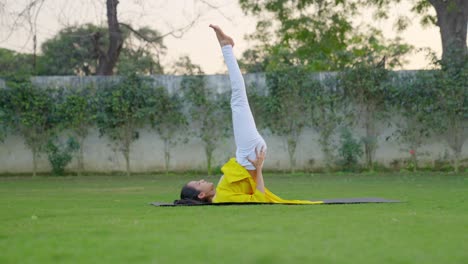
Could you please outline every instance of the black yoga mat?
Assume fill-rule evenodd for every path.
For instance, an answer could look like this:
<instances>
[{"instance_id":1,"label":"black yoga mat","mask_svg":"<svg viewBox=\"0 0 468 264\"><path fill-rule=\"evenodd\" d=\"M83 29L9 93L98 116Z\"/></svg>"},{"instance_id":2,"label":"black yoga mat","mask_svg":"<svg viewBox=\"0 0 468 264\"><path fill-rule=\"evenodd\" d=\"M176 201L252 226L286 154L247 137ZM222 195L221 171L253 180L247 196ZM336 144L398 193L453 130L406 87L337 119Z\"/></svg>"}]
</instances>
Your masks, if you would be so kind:
<instances>
[{"instance_id":1,"label":"black yoga mat","mask_svg":"<svg viewBox=\"0 0 468 264\"><path fill-rule=\"evenodd\" d=\"M162 207L186 206L217 206L238 205L236 206L245 205L319 205L326 204L324 205L341 204L352 204L375 203L397 203L401 202L397 200L392 200L380 198L346 198L342 199L338 199L310 200L313 201L324 202L319 204L292 204L284 203L286 204L274 203L236 203L232 202L222 203L195 204L179 204L160 202L154 202L150 203L150 205Z\"/></svg>"}]
</instances>

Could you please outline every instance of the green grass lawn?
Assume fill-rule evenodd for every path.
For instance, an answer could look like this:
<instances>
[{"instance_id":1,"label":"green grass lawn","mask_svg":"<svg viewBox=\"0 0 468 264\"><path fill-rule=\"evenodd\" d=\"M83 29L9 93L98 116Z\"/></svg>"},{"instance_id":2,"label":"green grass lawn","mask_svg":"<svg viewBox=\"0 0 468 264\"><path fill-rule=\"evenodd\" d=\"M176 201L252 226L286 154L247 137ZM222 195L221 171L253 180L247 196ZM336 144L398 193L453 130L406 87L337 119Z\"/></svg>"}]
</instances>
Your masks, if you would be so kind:
<instances>
[{"instance_id":1,"label":"green grass lawn","mask_svg":"<svg viewBox=\"0 0 468 264\"><path fill-rule=\"evenodd\" d=\"M161 208L148 205L150 201L171 201L176 198L183 183L196 177L177 175L134 176L130 177L117 176L49 177L0 177L0 263L255 263L439 263L468 263L468 172L457 175L441 173L344 174L306 174L284 175L266 173L265 179L268 187L282 197L291 199L377 197L407 201L399 204L318 205L306 206L223 206Z\"/></svg>"}]
</instances>

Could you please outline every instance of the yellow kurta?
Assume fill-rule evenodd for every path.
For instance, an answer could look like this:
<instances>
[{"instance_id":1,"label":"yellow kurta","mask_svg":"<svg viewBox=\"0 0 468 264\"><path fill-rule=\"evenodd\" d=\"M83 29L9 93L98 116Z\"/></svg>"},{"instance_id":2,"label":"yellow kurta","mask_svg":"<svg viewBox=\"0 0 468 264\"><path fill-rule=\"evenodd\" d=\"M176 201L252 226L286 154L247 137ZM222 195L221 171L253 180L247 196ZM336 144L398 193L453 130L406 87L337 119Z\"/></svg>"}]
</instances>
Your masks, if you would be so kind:
<instances>
[{"instance_id":1,"label":"yellow kurta","mask_svg":"<svg viewBox=\"0 0 468 264\"><path fill-rule=\"evenodd\" d=\"M231 158L221 169L224 174L216 188L216 194L212 202L217 203L235 202L242 203L248 202L265 203L274 203L297 204L322 204L322 201L292 200L285 200L272 193L265 187L265 194L256 189L256 183L246 169L238 163L235 158Z\"/></svg>"}]
</instances>

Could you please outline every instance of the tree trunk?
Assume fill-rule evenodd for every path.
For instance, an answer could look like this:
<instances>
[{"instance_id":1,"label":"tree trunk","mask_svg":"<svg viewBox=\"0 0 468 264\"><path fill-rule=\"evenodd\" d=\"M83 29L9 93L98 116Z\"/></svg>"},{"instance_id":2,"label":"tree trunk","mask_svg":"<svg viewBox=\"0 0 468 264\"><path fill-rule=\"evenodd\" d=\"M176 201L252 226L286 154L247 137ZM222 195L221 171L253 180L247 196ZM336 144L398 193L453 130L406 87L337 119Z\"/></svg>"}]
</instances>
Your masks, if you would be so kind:
<instances>
[{"instance_id":1,"label":"tree trunk","mask_svg":"<svg viewBox=\"0 0 468 264\"><path fill-rule=\"evenodd\" d=\"M79 151L77 159L78 163L78 167L77 172L78 176L81 176L83 171L84 171L84 149L83 147L84 139L85 138L81 137L79 139Z\"/></svg>"},{"instance_id":2,"label":"tree trunk","mask_svg":"<svg viewBox=\"0 0 468 264\"><path fill-rule=\"evenodd\" d=\"M120 2L117 0L106 0L107 12L107 16L109 36L109 45L108 49L106 53L101 52L99 57L98 68L95 75L113 75L113 70L118 60L123 44L123 40L122 33L120 29L117 14L117 6Z\"/></svg>"},{"instance_id":3,"label":"tree trunk","mask_svg":"<svg viewBox=\"0 0 468 264\"><path fill-rule=\"evenodd\" d=\"M460 152L456 152L455 154L454 152L454 172L457 173L459 172L459 163L461 162L459 162L461 154Z\"/></svg>"},{"instance_id":4,"label":"tree trunk","mask_svg":"<svg viewBox=\"0 0 468 264\"><path fill-rule=\"evenodd\" d=\"M123 145L122 151L126 162L126 175L129 176L131 175L130 168L130 147L132 140L132 133L133 129L131 129L132 126L127 123L122 129L124 130Z\"/></svg>"},{"instance_id":5,"label":"tree trunk","mask_svg":"<svg viewBox=\"0 0 468 264\"><path fill-rule=\"evenodd\" d=\"M464 57L467 53L467 43L466 39L467 35L468 11L468 1L464 0L427 0L434 6L437 16L437 24L440 29L443 53L442 54L442 60L448 62L453 65L453 64L457 65L459 61L464 59Z\"/></svg>"},{"instance_id":6,"label":"tree trunk","mask_svg":"<svg viewBox=\"0 0 468 264\"><path fill-rule=\"evenodd\" d=\"M165 139L164 142L164 150L165 164L166 176L169 172L170 158L170 143L168 139Z\"/></svg>"},{"instance_id":7,"label":"tree trunk","mask_svg":"<svg viewBox=\"0 0 468 264\"><path fill-rule=\"evenodd\" d=\"M130 168L130 152L128 148L126 148L123 153L124 157L125 157L126 165L126 176L130 176L131 175Z\"/></svg>"},{"instance_id":8,"label":"tree trunk","mask_svg":"<svg viewBox=\"0 0 468 264\"><path fill-rule=\"evenodd\" d=\"M37 168L37 151L36 149L32 149L33 163L33 175L31 176L35 177L36 176Z\"/></svg>"},{"instance_id":9,"label":"tree trunk","mask_svg":"<svg viewBox=\"0 0 468 264\"><path fill-rule=\"evenodd\" d=\"M295 172L296 164L295 154L297 145L297 138L292 138L290 137L287 141L288 151L290 163L290 172L293 173Z\"/></svg>"},{"instance_id":10,"label":"tree trunk","mask_svg":"<svg viewBox=\"0 0 468 264\"><path fill-rule=\"evenodd\" d=\"M321 146L321 149L324 155L325 161L325 172L329 173L331 171L332 163L332 159L333 159L331 151L331 142L330 144L331 138L331 132L325 126L327 125L321 127L324 129L321 129L320 134L320 138L319 142Z\"/></svg>"},{"instance_id":11,"label":"tree trunk","mask_svg":"<svg viewBox=\"0 0 468 264\"><path fill-rule=\"evenodd\" d=\"M365 124L366 130L365 151L367 166L367 167L372 173L374 170L374 164L375 142L375 126L374 122L373 109L368 109L366 115L366 126Z\"/></svg>"},{"instance_id":12,"label":"tree trunk","mask_svg":"<svg viewBox=\"0 0 468 264\"><path fill-rule=\"evenodd\" d=\"M212 159L214 148L210 146L209 147L208 143L205 149L206 156L207 162L207 168L208 176L212 176Z\"/></svg>"},{"instance_id":13,"label":"tree trunk","mask_svg":"<svg viewBox=\"0 0 468 264\"><path fill-rule=\"evenodd\" d=\"M462 150L463 145L466 139L466 135L468 134L465 129L462 123L463 121L453 117L451 122L449 122L449 127L446 133L445 137L448 144L454 155L453 162L454 170L457 174L459 171L459 161L461 156Z\"/></svg>"}]
</instances>

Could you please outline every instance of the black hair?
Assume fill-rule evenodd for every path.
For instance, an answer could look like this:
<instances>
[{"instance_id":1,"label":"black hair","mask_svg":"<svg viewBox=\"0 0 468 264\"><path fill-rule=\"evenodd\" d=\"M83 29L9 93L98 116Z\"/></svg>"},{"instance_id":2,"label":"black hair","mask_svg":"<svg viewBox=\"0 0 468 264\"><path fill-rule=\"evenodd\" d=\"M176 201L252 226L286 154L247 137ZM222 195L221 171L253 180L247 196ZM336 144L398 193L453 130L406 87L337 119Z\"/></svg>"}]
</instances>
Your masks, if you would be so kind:
<instances>
[{"instance_id":1,"label":"black hair","mask_svg":"<svg viewBox=\"0 0 468 264\"><path fill-rule=\"evenodd\" d=\"M180 195L180 200L176 200L175 199L174 204L183 204L187 205L196 204L200 204L209 203L208 201L200 199L198 196L201 192L198 190L194 188L187 185L183 185Z\"/></svg>"}]
</instances>

